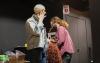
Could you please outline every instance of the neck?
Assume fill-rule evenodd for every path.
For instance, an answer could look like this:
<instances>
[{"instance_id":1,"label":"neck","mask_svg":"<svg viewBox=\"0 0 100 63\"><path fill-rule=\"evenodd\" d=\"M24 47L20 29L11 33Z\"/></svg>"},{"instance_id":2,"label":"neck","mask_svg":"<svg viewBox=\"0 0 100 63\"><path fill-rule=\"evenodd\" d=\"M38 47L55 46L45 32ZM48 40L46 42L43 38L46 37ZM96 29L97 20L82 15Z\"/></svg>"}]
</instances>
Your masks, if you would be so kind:
<instances>
[{"instance_id":1,"label":"neck","mask_svg":"<svg viewBox=\"0 0 100 63\"><path fill-rule=\"evenodd\" d=\"M37 21L39 21L39 19L37 15L35 14L33 14L34 19Z\"/></svg>"},{"instance_id":2,"label":"neck","mask_svg":"<svg viewBox=\"0 0 100 63\"><path fill-rule=\"evenodd\" d=\"M61 25L57 24L57 28Z\"/></svg>"}]
</instances>

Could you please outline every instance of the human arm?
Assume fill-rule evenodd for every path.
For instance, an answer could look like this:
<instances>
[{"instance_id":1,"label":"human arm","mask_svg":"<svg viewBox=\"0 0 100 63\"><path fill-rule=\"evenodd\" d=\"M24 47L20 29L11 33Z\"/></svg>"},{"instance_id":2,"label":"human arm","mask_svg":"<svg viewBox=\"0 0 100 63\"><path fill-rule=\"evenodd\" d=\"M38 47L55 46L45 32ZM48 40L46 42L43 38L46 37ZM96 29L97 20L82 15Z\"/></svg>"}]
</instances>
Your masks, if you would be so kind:
<instances>
[{"instance_id":1,"label":"human arm","mask_svg":"<svg viewBox=\"0 0 100 63\"><path fill-rule=\"evenodd\" d=\"M26 27L26 31L30 34L35 35L39 35L38 28L36 24L32 19L28 19L26 22L25 27Z\"/></svg>"},{"instance_id":2,"label":"human arm","mask_svg":"<svg viewBox=\"0 0 100 63\"><path fill-rule=\"evenodd\" d=\"M63 27L59 27L57 33L57 37L58 47L60 48L64 45L65 37L65 29Z\"/></svg>"}]
</instances>

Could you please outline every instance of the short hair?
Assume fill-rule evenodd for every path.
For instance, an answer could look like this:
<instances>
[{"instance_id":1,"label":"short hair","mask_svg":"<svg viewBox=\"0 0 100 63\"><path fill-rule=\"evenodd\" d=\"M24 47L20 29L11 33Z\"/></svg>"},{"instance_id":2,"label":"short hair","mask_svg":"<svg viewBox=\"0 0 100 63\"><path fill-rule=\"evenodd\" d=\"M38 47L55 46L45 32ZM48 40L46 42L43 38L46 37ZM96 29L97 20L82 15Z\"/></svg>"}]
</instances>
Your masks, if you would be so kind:
<instances>
[{"instance_id":1,"label":"short hair","mask_svg":"<svg viewBox=\"0 0 100 63\"><path fill-rule=\"evenodd\" d=\"M45 10L45 6L41 4L37 4L33 7L35 8L33 9L35 13L39 13L41 10Z\"/></svg>"}]
</instances>

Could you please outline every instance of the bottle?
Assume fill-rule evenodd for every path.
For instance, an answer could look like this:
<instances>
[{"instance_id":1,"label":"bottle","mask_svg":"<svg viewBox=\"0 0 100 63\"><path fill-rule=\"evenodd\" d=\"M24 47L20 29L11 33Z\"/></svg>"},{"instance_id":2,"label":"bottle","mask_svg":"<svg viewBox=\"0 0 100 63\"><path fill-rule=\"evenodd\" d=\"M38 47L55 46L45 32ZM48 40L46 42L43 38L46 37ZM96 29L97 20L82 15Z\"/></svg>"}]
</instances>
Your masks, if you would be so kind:
<instances>
[{"instance_id":1,"label":"bottle","mask_svg":"<svg viewBox=\"0 0 100 63\"><path fill-rule=\"evenodd\" d=\"M27 47L27 43L25 43L24 47L28 48Z\"/></svg>"}]
</instances>

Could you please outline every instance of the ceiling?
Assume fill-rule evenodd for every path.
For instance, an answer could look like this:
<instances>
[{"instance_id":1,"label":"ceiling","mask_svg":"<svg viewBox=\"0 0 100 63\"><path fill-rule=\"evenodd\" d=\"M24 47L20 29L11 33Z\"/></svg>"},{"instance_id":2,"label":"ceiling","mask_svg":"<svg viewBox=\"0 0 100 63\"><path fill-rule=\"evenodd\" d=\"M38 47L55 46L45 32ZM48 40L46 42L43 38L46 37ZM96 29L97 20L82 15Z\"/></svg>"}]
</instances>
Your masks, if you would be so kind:
<instances>
[{"instance_id":1,"label":"ceiling","mask_svg":"<svg viewBox=\"0 0 100 63\"><path fill-rule=\"evenodd\" d=\"M65 4L69 4L71 7L80 11L88 11L89 9L89 0L63 0L64 5Z\"/></svg>"},{"instance_id":2,"label":"ceiling","mask_svg":"<svg viewBox=\"0 0 100 63\"><path fill-rule=\"evenodd\" d=\"M34 2L38 2L36 1L41 2L43 2L41 3L46 2L45 4L48 4L49 1L49 5L51 3L52 4L53 3L57 4L58 2L62 2L64 4L69 4L71 7L80 11L85 11L89 10L89 0L19 0L22 1L24 3L28 4L28 2L30 6L30 3L34 4Z\"/></svg>"}]
</instances>

